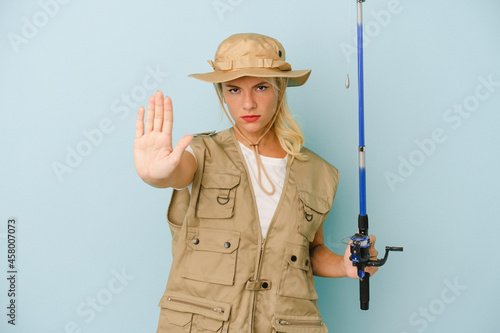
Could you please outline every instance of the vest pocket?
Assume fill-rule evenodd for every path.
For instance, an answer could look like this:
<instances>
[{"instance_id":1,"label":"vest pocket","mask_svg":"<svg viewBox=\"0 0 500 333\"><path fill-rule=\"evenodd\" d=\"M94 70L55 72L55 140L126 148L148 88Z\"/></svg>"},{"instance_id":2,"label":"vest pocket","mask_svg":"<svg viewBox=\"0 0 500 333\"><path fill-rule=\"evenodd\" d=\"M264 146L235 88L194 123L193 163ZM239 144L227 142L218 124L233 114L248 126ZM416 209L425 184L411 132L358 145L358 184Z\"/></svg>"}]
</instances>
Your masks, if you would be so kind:
<instances>
[{"instance_id":1,"label":"vest pocket","mask_svg":"<svg viewBox=\"0 0 500 333\"><path fill-rule=\"evenodd\" d=\"M206 228L188 229L187 239L186 258L184 265L184 270L182 274L183 278L212 283L226 285L233 285L234 283L237 253L239 246L240 232Z\"/></svg>"},{"instance_id":2,"label":"vest pocket","mask_svg":"<svg viewBox=\"0 0 500 333\"><path fill-rule=\"evenodd\" d=\"M301 316L279 315L274 315L271 323L273 328L272 333L284 332L289 333L323 333L328 331L320 316Z\"/></svg>"},{"instance_id":3,"label":"vest pocket","mask_svg":"<svg viewBox=\"0 0 500 333\"><path fill-rule=\"evenodd\" d=\"M228 174L205 173L202 178L197 208L197 216L200 218L231 218L234 213L234 203L236 188L240 181L240 175Z\"/></svg>"},{"instance_id":4,"label":"vest pocket","mask_svg":"<svg viewBox=\"0 0 500 333\"><path fill-rule=\"evenodd\" d=\"M179 236L180 232L185 216L187 212L190 199L190 194L188 189L184 189L180 190L173 190L170 202L167 213L167 221L169 225L172 237L172 252L174 252Z\"/></svg>"},{"instance_id":5,"label":"vest pocket","mask_svg":"<svg viewBox=\"0 0 500 333\"><path fill-rule=\"evenodd\" d=\"M161 308L160 312L160 317L158 327L158 332L168 332L189 333L191 329L191 325L193 313L180 312L168 309Z\"/></svg>"},{"instance_id":6,"label":"vest pocket","mask_svg":"<svg viewBox=\"0 0 500 333\"><path fill-rule=\"evenodd\" d=\"M301 209L298 228L300 233L310 241L308 242L312 242L317 231L319 229L326 218L326 216L330 209L330 203L319 195L299 189L300 209Z\"/></svg>"},{"instance_id":7,"label":"vest pocket","mask_svg":"<svg viewBox=\"0 0 500 333\"><path fill-rule=\"evenodd\" d=\"M228 324L231 308L231 304L208 300L201 298L175 293L167 293L162 298L159 305L161 306L160 319L157 333L172 333L195 332L206 333L210 332L225 333L228 331Z\"/></svg>"},{"instance_id":8,"label":"vest pocket","mask_svg":"<svg viewBox=\"0 0 500 333\"><path fill-rule=\"evenodd\" d=\"M314 283L309 253L309 249L304 246L292 244L288 243L286 246L281 279L278 292L279 296L284 296L310 300L314 300L318 298L317 294L314 287Z\"/></svg>"}]
</instances>

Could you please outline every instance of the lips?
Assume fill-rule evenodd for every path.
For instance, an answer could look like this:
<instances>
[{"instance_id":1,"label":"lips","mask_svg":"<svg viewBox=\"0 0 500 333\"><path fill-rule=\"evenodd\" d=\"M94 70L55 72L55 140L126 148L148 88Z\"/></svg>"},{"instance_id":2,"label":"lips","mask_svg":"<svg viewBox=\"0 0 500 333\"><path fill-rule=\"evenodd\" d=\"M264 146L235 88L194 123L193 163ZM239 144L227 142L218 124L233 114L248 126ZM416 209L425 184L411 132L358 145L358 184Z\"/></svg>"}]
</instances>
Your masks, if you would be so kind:
<instances>
[{"instance_id":1,"label":"lips","mask_svg":"<svg viewBox=\"0 0 500 333\"><path fill-rule=\"evenodd\" d=\"M248 122L253 122L259 119L261 117L258 115L249 115L247 116L243 116L242 119Z\"/></svg>"}]
</instances>

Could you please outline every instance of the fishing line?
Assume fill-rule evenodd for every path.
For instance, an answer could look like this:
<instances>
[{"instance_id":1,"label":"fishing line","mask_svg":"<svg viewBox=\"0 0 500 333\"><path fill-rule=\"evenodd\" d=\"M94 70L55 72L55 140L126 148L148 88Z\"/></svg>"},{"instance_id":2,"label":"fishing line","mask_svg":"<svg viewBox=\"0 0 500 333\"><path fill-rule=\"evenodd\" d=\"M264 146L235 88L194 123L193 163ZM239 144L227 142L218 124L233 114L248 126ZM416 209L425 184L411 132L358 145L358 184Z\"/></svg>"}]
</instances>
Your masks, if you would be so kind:
<instances>
[{"instance_id":1,"label":"fishing line","mask_svg":"<svg viewBox=\"0 0 500 333\"><path fill-rule=\"evenodd\" d=\"M351 6L349 1L348 3L348 7L347 26L347 33L348 39L347 37L348 44L351 40L351 30L350 26L351 14ZM345 84L346 89L349 89L350 85L350 80L349 76L350 68L350 60L351 59L347 58L347 66L346 64L347 70L347 75L346 79Z\"/></svg>"}]
</instances>

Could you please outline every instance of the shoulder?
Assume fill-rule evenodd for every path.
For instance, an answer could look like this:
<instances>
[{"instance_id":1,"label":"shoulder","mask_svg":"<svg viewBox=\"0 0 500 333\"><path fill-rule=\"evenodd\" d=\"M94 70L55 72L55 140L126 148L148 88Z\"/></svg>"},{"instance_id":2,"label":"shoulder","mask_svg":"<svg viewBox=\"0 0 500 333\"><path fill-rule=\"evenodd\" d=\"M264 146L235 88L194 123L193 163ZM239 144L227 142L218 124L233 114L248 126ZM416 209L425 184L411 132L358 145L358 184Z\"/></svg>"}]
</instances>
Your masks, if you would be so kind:
<instances>
[{"instance_id":1,"label":"shoulder","mask_svg":"<svg viewBox=\"0 0 500 333\"><path fill-rule=\"evenodd\" d=\"M239 158L237 143L231 128L220 132L198 135L193 139L190 145L193 151L200 168L208 168L221 170L238 172L236 167L233 165L238 164Z\"/></svg>"},{"instance_id":2,"label":"shoulder","mask_svg":"<svg viewBox=\"0 0 500 333\"><path fill-rule=\"evenodd\" d=\"M293 162L290 169L290 175L293 179L300 193L307 193L316 198L320 198L327 203L328 207L331 207L337 190L339 178L339 171L324 159L314 152L304 147L300 150L306 157L306 159L301 161L296 159Z\"/></svg>"},{"instance_id":3,"label":"shoulder","mask_svg":"<svg viewBox=\"0 0 500 333\"><path fill-rule=\"evenodd\" d=\"M332 175L330 176L338 181L339 173L338 169L337 169L332 165L316 153L306 147L302 147L301 152L308 158L304 161L298 162L308 168L313 168L316 170L320 170L326 173Z\"/></svg>"},{"instance_id":4,"label":"shoulder","mask_svg":"<svg viewBox=\"0 0 500 333\"><path fill-rule=\"evenodd\" d=\"M228 129L218 132L215 131L193 134L194 137L190 145L194 148L201 148L213 145L218 145L230 139L231 135L230 129Z\"/></svg>"}]
</instances>

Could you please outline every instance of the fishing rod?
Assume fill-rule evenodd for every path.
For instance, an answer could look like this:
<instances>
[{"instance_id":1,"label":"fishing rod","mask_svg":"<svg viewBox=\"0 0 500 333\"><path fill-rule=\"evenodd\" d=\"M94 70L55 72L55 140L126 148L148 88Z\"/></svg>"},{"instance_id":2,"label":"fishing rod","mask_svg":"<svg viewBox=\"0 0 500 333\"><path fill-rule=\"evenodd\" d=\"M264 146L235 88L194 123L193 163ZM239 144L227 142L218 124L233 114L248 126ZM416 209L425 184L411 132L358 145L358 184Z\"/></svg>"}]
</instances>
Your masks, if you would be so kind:
<instances>
[{"instance_id":1,"label":"fishing rod","mask_svg":"<svg viewBox=\"0 0 500 333\"><path fill-rule=\"evenodd\" d=\"M374 260L370 260L370 239L368 233L368 216L366 210L366 178L365 155L364 115L364 84L363 61L363 25L362 4L365 0L357 0L357 50L358 72L358 95L359 99L358 103L359 119L359 145L358 149L359 167L359 178L360 212L358 218L358 232L349 238L352 240L350 247L351 254L350 259L353 265L357 267L360 284L360 306L361 310L368 310L369 306L369 282L370 274L364 271L366 267L379 267L385 264L390 251L403 251L403 247L392 247L386 246L384 258ZM346 83L346 88L349 88L349 76L347 76Z\"/></svg>"}]
</instances>

